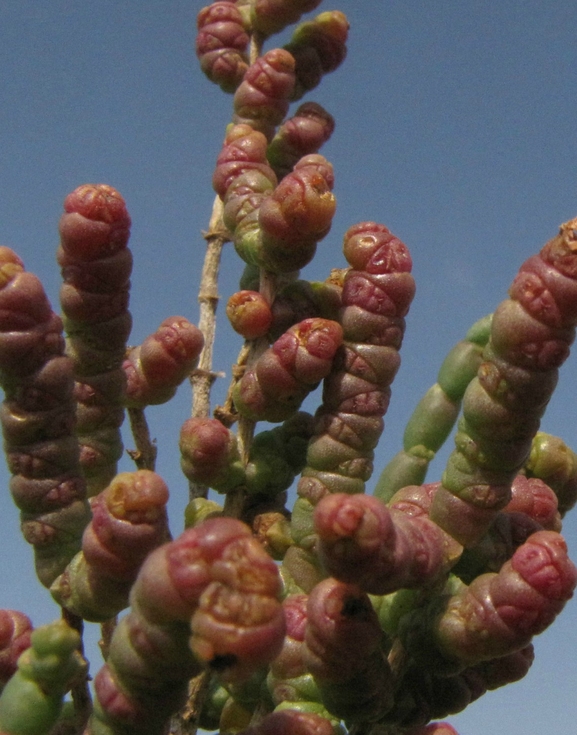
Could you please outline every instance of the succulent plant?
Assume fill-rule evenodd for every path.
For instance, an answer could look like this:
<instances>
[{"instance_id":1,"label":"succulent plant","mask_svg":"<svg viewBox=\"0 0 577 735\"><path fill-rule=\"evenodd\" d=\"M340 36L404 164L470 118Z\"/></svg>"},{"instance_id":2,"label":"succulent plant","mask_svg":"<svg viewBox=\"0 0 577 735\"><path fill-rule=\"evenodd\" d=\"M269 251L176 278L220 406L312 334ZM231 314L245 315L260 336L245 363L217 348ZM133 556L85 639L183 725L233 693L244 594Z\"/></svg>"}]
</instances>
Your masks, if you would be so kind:
<instances>
[{"instance_id":1,"label":"succulent plant","mask_svg":"<svg viewBox=\"0 0 577 735\"><path fill-rule=\"evenodd\" d=\"M122 194L107 184L81 184L64 199L56 258L62 277L59 317L39 280L12 249L0 246L0 385L5 393L0 415L12 497L20 513L22 534L33 547L37 576L63 617L37 629L25 612L0 608L0 735L183 735L205 729L229 735L457 735L445 719L489 692L527 675L535 657L534 639L554 622L577 587L577 572L560 531L577 498L577 456L563 439L541 432L540 425L577 327L577 219L568 220L545 246L521 265L504 300L472 326L449 353L406 424L401 451L373 478L417 282L410 248L384 224L364 217L344 230L341 261L319 281L302 274L336 224L335 170L321 149L332 137L336 120L320 103L308 99L290 109L346 60L349 22L340 10L317 11L322 0L216 0L197 13L196 55L205 77L233 97L211 183L216 196L206 236L207 252L199 286L200 317L170 316L157 321L130 345L131 218ZM173 400L180 411L187 378L192 387L192 408L178 423L179 480L189 493L170 487L171 502L181 507L184 530L171 531L168 485L155 470L157 447L147 425L147 411ZM213 366L219 260L228 240L238 258L238 283L227 297L226 316L241 345L231 357L230 383L222 404L213 406L212 384L222 376ZM101 624L103 662L89 674L82 641L84 622ZM454 446L440 480L426 482L427 470L454 431ZM119 471L124 449L121 428L127 413L132 433L132 471Z\"/></svg>"}]
</instances>

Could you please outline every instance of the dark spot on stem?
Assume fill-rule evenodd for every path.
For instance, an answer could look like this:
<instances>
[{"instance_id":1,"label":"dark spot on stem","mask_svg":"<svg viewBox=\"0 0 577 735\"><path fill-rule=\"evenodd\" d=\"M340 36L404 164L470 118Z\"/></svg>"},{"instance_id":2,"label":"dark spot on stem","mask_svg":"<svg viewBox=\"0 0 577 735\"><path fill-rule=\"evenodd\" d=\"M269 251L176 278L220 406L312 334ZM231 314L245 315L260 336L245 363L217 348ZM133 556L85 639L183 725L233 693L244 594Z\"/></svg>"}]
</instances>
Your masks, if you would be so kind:
<instances>
[{"instance_id":1,"label":"dark spot on stem","mask_svg":"<svg viewBox=\"0 0 577 735\"><path fill-rule=\"evenodd\" d=\"M358 617L366 614L367 610L366 600L358 597L348 597L343 602L343 606L341 614L346 617Z\"/></svg>"},{"instance_id":2,"label":"dark spot on stem","mask_svg":"<svg viewBox=\"0 0 577 735\"><path fill-rule=\"evenodd\" d=\"M225 654L223 655L217 655L211 660L209 665L212 670L216 672L222 672L234 666L237 662L237 657L232 654Z\"/></svg>"}]
</instances>

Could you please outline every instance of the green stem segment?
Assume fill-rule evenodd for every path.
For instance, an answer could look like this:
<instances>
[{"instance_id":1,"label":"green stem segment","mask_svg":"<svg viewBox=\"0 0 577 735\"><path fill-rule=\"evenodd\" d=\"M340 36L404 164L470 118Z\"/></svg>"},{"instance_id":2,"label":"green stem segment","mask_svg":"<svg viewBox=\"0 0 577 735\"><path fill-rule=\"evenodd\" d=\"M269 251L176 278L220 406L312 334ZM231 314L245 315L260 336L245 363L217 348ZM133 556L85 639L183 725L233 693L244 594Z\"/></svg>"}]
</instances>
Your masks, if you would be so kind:
<instances>
[{"instance_id":1,"label":"green stem segment","mask_svg":"<svg viewBox=\"0 0 577 735\"><path fill-rule=\"evenodd\" d=\"M18 659L18 669L6 685L0 697L0 729L3 735L45 735L56 723L62 708L63 698L75 679L85 672L86 666L84 660L77 650L80 643L80 638L77 632L71 629L62 619L35 630L31 636L31 646Z\"/></svg>"},{"instance_id":2,"label":"green stem segment","mask_svg":"<svg viewBox=\"0 0 577 735\"><path fill-rule=\"evenodd\" d=\"M470 381L474 378L481 363L483 349L489 339L492 314L475 323L466 334L465 339L456 344L446 357L439 371L436 383L430 388L417 405L407 424L403 438L403 450L396 455L383 470L373 493L386 503L400 488L411 485L424 483L429 464L448 437L457 419L464 393Z\"/></svg>"},{"instance_id":3,"label":"green stem segment","mask_svg":"<svg viewBox=\"0 0 577 735\"><path fill-rule=\"evenodd\" d=\"M455 439L456 447L450 457L431 509L431 518L464 546L474 546L484 535L499 511L509 503L511 483L528 458L539 423L557 382L558 370L569 354L569 347L574 338L577 319L577 219L561 225L560 233L522 266L510 289L510 298L502 302L493 315L490 340L483 353L483 361L476 376L468 386L463 399L463 414Z\"/></svg>"}]
</instances>

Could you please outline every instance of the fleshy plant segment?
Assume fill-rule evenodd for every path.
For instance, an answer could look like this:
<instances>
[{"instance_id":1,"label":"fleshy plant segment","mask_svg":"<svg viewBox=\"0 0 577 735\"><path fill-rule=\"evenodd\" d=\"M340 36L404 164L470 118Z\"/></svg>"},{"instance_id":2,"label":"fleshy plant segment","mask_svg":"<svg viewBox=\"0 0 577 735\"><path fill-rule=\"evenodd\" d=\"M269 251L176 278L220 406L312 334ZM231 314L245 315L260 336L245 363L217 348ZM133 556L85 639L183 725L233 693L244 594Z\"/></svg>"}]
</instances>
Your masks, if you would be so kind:
<instances>
[{"instance_id":1,"label":"fleshy plant segment","mask_svg":"<svg viewBox=\"0 0 577 735\"><path fill-rule=\"evenodd\" d=\"M131 217L121 193L106 184L82 184L65 198L56 260L61 271L60 315L54 311L39 280L12 249L0 247L0 383L5 394L0 413L12 498L20 511L22 532L32 546L38 579L62 610L62 619L37 628L24 612L0 609L0 732L5 735L192 735L197 729L252 735L457 735L445 719L491 691L527 675L535 656L532 640L551 624L575 591L577 573L561 534L563 519L577 501L577 456L562 439L538 431L577 326L577 220L568 221L542 249L523 263L507 295L452 348L406 425L401 449L377 478L372 479L416 286L409 247L384 224L366 219L334 234L336 171L320 150L334 132L335 118L308 95L345 60L349 24L343 12L319 9L322 0L218 0L198 12L196 52L202 73L232 99L210 183L216 195L207 233L207 255L199 288L200 316L169 315L138 344L130 344ZM211 388L223 366L212 364L219 257L227 241L239 259L239 283L227 297L225 314L240 342L223 405L212 406ZM187 381L193 389L192 413L156 446L146 422L157 404L168 402ZM180 453L181 486L168 487L155 468L156 455L171 438ZM80 640L84 622L101 624L103 662L87 665ZM440 480L426 482L428 465L456 428L453 451ZM311 281L304 270L320 249L333 253L334 267L323 280ZM117 473L124 446L120 428L128 415L133 470ZM182 507L185 531L170 531L166 509L169 493ZM281 30L286 44L274 45Z\"/></svg>"}]
</instances>

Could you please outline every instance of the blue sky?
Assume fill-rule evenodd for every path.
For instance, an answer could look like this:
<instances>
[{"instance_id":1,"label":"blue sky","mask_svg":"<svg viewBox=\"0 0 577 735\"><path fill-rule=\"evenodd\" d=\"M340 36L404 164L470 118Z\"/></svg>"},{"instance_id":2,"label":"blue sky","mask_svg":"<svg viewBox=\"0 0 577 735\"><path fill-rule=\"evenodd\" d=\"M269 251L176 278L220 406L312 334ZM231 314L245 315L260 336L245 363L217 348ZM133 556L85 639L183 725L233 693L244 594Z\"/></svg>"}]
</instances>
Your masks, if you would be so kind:
<instances>
[{"instance_id":1,"label":"blue sky","mask_svg":"<svg viewBox=\"0 0 577 735\"><path fill-rule=\"evenodd\" d=\"M324 279L330 268L344 265L340 247L343 232L354 222L372 218L388 225L411 249L417 286L384 437L376 458L379 468L399 449L403 427L417 400L434 381L444 355L476 319L492 311L504 296L518 266L556 232L559 224L577 215L577 46L575 42L577 7L572 0L437 1L409 0L370 3L343 0L320 9L343 9L351 23L349 54L343 66L307 97L323 104L336 118L336 132L323 151L335 167L338 208L331 234L320 244L317 257L302 275ZM209 180L230 113L231 99L201 76L194 54L195 17L203 2L141 0L137 3L3 0L0 14L0 242L15 249L43 282L56 309L60 277L54 260L63 197L82 182L109 182L125 196L133 219L131 246L135 257L131 306L135 322L131 341L136 344L168 315L181 313L196 321L198 283L203 251L202 229L206 228L213 196ZM536 639L537 659L526 681L487 695L453 720L461 735L496 733L572 732L577 718L577 640L574 623L577 604L572 602L552 629ZM30 549L18 536L18 515L6 492L0 524L4 560L0 568L0 606L24 609L38 625L58 615L55 604L34 582ZM150 427L159 444L159 471L170 482L173 533L179 533L186 488L176 465L176 435L191 408L186 386L171 405L149 411ZM559 386L541 427L576 445L575 357L562 370ZM240 344L223 323L219 330L214 368L228 372ZM221 293L225 297L237 288L238 262L230 249L224 257ZM564 532L577 559L577 519L568 517ZM446 454L441 452L430 475L438 480ZM220 381L214 401L221 400L227 381ZM1 483L7 485L6 470L1 466Z\"/></svg>"}]
</instances>

